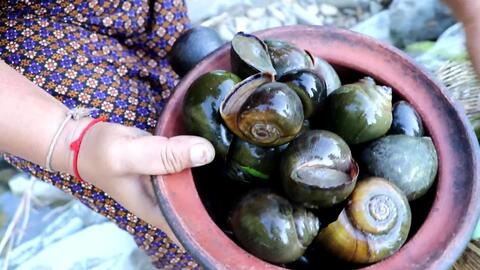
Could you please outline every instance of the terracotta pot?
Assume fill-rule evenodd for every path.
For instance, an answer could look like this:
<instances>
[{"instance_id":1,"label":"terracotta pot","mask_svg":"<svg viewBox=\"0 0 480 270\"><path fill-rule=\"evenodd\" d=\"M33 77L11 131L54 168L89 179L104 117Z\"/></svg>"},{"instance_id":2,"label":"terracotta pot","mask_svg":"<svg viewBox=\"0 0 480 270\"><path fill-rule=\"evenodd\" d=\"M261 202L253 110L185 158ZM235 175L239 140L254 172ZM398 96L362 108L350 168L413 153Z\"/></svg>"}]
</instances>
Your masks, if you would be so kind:
<instances>
[{"instance_id":1,"label":"terracotta pot","mask_svg":"<svg viewBox=\"0 0 480 270\"><path fill-rule=\"evenodd\" d=\"M453 100L446 95L446 90L427 73L420 68L399 50L359 34L334 28L305 26L293 26L266 30L256 34L263 38L276 38L289 41L325 59L337 67L368 75L392 87L398 95L410 102L418 111L435 144L439 157L439 170L436 191L432 192L433 203L424 222L398 253L387 259L365 268L372 269L404 270L409 269L448 269L461 254L469 240L480 212L480 193L478 164L479 158L478 144L467 122L465 114L457 109ZM207 269L283 269L256 258L242 249L224 234L210 218L199 197L190 169L181 173L156 179L155 183L159 202L169 224L179 239L196 260ZM165 136L183 134L181 115L183 97L190 84L199 76L211 70L222 69L230 70L228 44L204 60L181 81L166 107L160 120L156 133Z\"/></svg>"}]
</instances>

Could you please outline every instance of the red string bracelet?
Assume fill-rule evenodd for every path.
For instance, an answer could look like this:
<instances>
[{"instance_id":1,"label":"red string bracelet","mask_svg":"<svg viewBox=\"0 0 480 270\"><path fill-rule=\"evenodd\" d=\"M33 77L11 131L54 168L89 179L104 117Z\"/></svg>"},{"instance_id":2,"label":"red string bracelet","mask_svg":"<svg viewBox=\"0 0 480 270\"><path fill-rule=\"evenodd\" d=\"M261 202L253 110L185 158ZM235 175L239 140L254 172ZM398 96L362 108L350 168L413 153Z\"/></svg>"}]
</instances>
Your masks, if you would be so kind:
<instances>
[{"instance_id":1,"label":"red string bracelet","mask_svg":"<svg viewBox=\"0 0 480 270\"><path fill-rule=\"evenodd\" d=\"M94 126L96 124L100 122L104 122L107 120L103 117L101 117L91 121L82 131L78 138L70 144L70 149L74 152L73 167L75 177L81 181L84 181L79 174L78 167L78 160L80 148L84 137L88 130Z\"/></svg>"}]
</instances>

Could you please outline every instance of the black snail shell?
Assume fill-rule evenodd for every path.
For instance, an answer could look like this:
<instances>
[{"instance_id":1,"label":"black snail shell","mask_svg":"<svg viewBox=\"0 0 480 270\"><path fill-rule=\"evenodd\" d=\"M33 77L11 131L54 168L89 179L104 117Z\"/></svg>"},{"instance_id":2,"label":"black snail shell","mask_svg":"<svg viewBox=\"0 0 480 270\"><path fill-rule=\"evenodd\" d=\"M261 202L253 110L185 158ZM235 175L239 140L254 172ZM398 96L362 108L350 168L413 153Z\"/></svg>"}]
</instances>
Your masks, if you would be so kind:
<instances>
[{"instance_id":1,"label":"black snail shell","mask_svg":"<svg viewBox=\"0 0 480 270\"><path fill-rule=\"evenodd\" d=\"M207 27L198 26L188 30L181 35L174 44L168 56L171 64L176 73L183 76L208 55L224 44L224 43L216 31Z\"/></svg>"},{"instance_id":2,"label":"black snail shell","mask_svg":"<svg viewBox=\"0 0 480 270\"><path fill-rule=\"evenodd\" d=\"M322 77L316 74L313 70L305 69L301 69L290 71L282 75L277 81L285 83L297 93L302 101L304 112L305 119L312 116L315 112L319 110L325 99L327 95L327 90L325 82Z\"/></svg>"},{"instance_id":3,"label":"black snail shell","mask_svg":"<svg viewBox=\"0 0 480 270\"><path fill-rule=\"evenodd\" d=\"M350 194L354 188L359 171L357 165L353 159L348 145L337 135L328 131L312 130L306 132L290 143L287 149L283 154L280 169L283 188L289 199L306 207L311 208L329 207L338 203L346 199Z\"/></svg>"},{"instance_id":4,"label":"black snail shell","mask_svg":"<svg viewBox=\"0 0 480 270\"><path fill-rule=\"evenodd\" d=\"M301 101L297 94L284 83L273 82L273 76L268 73L259 73L248 78L236 85L232 91L227 96L221 105L220 110L221 115L225 123L233 133L242 139L257 145L267 147L277 146L288 142L295 138L300 131L302 127L304 119L303 109Z\"/></svg>"},{"instance_id":5,"label":"black snail shell","mask_svg":"<svg viewBox=\"0 0 480 270\"><path fill-rule=\"evenodd\" d=\"M415 136L420 137L424 135L424 131L422 121L419 115L412 105L405 101L399 101L393 105L393 120L392 125L389 132L391 134L403 134L411 136Z\"/></svg>"},{"instance_id":6,"label":"black snail shell","mask_svg":"<svg viewBox=\"0 0 480 270\"><path fill-rule=\"evenodd\" d=\"M358 182L353 192L346 207L341 213L336 221L330 224L320 232L316 240L322 247L334 256L349 262L360 263L371 263L379 261L392 255L405 243L411 226L411 212L409 204L404 194L393 184L381 178L369 178Z\"/></svg>"},{"instance_id":7,"label":"black snail shell","mask_svg":"<svg viewBox=\"0 0 480 270\"><path fill-rule=\"evenodd\" d=\"M275 263L287 263L295 261L303 255L306 249L317 235L320 225L318 218L314 215L303 208L293 206L285 199L269 191L263 190L256 190L247 194L236 206L232 214L231 223L234 235L245 249L259 258Z\"/></svg>"}]
</instances>

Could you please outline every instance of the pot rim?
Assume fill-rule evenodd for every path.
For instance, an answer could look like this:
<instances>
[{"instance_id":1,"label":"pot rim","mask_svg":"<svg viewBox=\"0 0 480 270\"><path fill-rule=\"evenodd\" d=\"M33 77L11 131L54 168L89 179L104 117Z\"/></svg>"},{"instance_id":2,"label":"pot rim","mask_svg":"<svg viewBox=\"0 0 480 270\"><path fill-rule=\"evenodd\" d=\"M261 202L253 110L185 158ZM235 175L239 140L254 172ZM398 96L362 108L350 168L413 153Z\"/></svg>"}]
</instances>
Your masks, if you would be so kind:
<instances>
[{"instance_id":1,"label":"pot rim","mask_svg":"<svg viewBox=\"0 0 480 270\"><path fill-rule=\"evenodd\" d=\"M449 113L441 116L449 117L439 122L450 120L458 124L459 130L455 131L458 137L455 141L463 148L456 151L463 151L464 157L463 161L455 160L454 162L468 162L460 165L470 168L468 175L472 177L472 185L468 187L455 186L453 182L458 179L445 179L447 173L455 171L450 164L442 164L448 169L442 170L441 164L448 159L449 147L439 143L456 135L446 135L432 134L432 140L437 141L436 148L439 153L439 167L437 192L432 206L426 219L418 231L407 242L400 251L385 260L367 267L365 269L376 269L381 266L390 269L447 269L454 264L465 248L470 239L480 213L480 196L473 196L480 192L478 163L480 159L479 148L475 135L462 108L448 95L446 89L435 78L422 68L417 66L406 54L392 46L384 44L374 39L348 30L322 26L301 26L295 25L264 30L253 34L263 37L287 36L292 35L320 35L346 43L353 48L363 46L363 50L378 50L383 53L378 55L372 61L386 61L405 68L405 75L416 76L411 80L417 80L425 87L435 88L435 93L431 93L429 97L439 99L445 103ZM178 194L168 194L166 181L176 181L176 179L166 179L174 176L153 177L151 177L158 203L169 225L182 244L199 263L207 269L216 269L220 266L219 261L205 251L192 233L186 229L184 219L173 204L171 200L182 200ZM461 224L455 226L453 230L449 231L448 240L440 250L431 248L429 253L422 262L414 262L416 252L407 252L414 244L423 251L429 248L418 241L412 244L413 239L419 238L423 234L428 234L430 228L424 228L428 220L436 218L435 213L441 211L439 195L444 202L448 192L455 192L464 193L462 197L457 199L464 200L467 209L458 210L463 215L460 220L453 221ZM231 43L226 44L211 54L186 75L178 85L173 95L164 110L156 130L157 135L171 136L175 135L168 124L168 116L182 113L178 108L182 106L182 96L189 87L188 83L195 78L200 70L204 73L209 63L215 60L220 60L222 55L228 55ZM190 169L179 174L175 175L176 178L187 178L193 181ZM325 60L351 68L345 60L331 59L326 56ZM357 62L356 70L365 74L373 73L365 66L358 66ZM399 257L402 252L402 260L406 260L403 265L396 265L392 263L394 258ZM239 248L239 255L255 258ZM278 267L264 263L268 269L283 269ZM421 117L426 116L427 110L418 110ZM236 269L237 265L231 266L221 266L227 269ZM454 185L457 189L450 191L445 188ZM429 126L425 120L426 127L430 130ZM216 239L208 240L216 243ZM259 269L254 267L244 269ZM420 109L412 103L415 108Z\"/></svg>"}]
</instances>

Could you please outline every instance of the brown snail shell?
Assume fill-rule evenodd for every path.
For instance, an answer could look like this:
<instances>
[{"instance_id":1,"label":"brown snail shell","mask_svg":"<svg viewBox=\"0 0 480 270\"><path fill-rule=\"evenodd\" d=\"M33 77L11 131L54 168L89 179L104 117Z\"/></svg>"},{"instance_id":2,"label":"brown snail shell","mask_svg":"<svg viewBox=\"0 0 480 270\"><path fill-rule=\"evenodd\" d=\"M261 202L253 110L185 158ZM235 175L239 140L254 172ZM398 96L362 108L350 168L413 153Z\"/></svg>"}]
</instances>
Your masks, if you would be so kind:
<instances>
[{"instance_id":1,"label":"brown snail shell","mask_svg":"<svg viewBox=\"0 0 480 270\"><path fill-rule=\"evenodd\" d=\"M232 90L225 98L220 107L220 114L228 128L241 139L259 146L270 147L281 145L293 140L299 133L302 128L304 119L303 108L301 100L297 94L288 85L274 81L273 75L269 73L259 73L246 79L234 86Z\"/></svg>"},{"instance_id":2,"label":"brown snail shell","mask_svg":"<svg viewBox=\"0 0 480 270\"><path fill-rule=\"evenodd\" d=\"M382 178L371 177L359 182L353 192L347 206L341 213L336 221L330 224L319 233L316 240L328 251L333 255L345 261L357 263L371 263L379 261L392 255L403 245L407 238L411 224L411 210L405 195L393 184Z\"/></svg>"}]
</instances>

